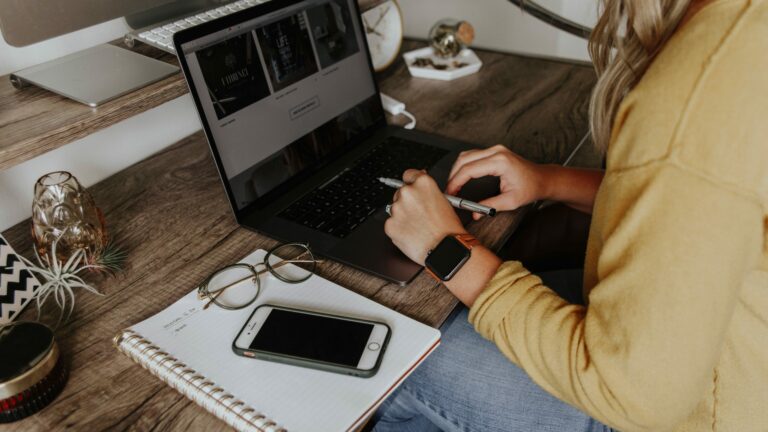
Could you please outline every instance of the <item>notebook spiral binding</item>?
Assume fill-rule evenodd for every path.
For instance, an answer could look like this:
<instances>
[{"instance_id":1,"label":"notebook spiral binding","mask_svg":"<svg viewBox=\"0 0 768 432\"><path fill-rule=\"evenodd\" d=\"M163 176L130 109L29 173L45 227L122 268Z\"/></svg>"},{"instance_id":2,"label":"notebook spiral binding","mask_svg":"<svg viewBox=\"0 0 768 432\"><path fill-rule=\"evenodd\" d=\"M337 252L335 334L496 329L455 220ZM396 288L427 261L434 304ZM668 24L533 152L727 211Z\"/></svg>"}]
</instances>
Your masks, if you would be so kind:
<instances>
[{"instance_id":1,"label":"notebook spiral binding","mask_svg":"<svg viewBox=\"0 0 768 432\"><path fill-rule=\"evenodd\" d=\"M237 430L246 431L271 432L289 432L285 429L280 427L276 423L232 395L180 361L131 330L126 330L116 335L113 341L115 347L144 368L181 393Z\"/></svg>"}]
</instances>

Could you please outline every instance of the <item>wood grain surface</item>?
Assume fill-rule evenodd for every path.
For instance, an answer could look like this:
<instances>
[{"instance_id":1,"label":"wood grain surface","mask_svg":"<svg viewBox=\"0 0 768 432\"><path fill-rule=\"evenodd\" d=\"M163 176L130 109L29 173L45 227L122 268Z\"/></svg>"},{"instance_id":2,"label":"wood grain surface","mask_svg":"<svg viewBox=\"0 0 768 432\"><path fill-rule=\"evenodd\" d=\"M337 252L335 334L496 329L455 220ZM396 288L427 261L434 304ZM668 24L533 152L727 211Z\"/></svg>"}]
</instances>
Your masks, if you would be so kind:
<instances>
[{"instance_id":1,"label":"wood grain surface","mask_svg":"<svg viewBox=\"0 0 768 432\"><path fill-rule=\"evenodd\" d=\"M88 106L35 86L28 86L19 90L12 86L7 75L0 77L0 169L5 169L50 151L169 101L187 93L188 89L181 72L94 108ZM179 66L175 56L137 42L133 51ZM113 44L128 49L119 41L114 41Z\"/></svg>"},{"instance_id":2,"label":"wood grain surface","mask_svg":"<svg viewBox=\"0 0 768 432\"><path fill-rule=\"evenodd\" d=\"M110 233L129 253L126 270L115 277L92 279L107 294L102 297L78 292L76 312L71 320L56 332L61 348L72 370L68 385L54 403L33 417L2 427L5 431L43 431L70 428L77 430L223 430L227 426L122 355L111 344L111 338L120 330L159 312L186 293L218 267L233 263L257 248L270 248L275 241L236 225L202 133L197 133L89 188L105 214ZM539 162L561 162L585 134L588 96L595 77L587 66L481 51L484 67L479 74L448 83L411 78L401 61L380 77L381 90L406 102L419 121L419 129L483 145L502 143ZM329 260L318 267L320 275L430 325L437 327L457 304L454 296L423 273L405 289ZM520 220L520 211L485 219L469 227L490 248L500 247ZM29 257L31 252L28 220L2 233L17 250ZM22 317L34 319L34 310L30 307ZM405 47L409 50L419 44L409 42Z\"/></svg>"}]
</instances>

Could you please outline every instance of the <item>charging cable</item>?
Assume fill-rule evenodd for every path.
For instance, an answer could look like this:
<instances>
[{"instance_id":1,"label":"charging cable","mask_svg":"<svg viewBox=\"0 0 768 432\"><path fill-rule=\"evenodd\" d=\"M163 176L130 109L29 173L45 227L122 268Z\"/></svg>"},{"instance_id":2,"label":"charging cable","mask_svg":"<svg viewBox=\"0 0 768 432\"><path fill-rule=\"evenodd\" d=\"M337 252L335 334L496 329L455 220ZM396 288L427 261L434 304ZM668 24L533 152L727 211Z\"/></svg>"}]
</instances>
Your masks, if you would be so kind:
<instances>
[{"instance_id":1,"label":"charging cable","mask_svg":"<svg viewBox=\"0 0 768 432\"><path fill-rule=\"evenodd\" d=\"M411 121L403 127L406 129L413 129L416 124L416 118L409 112L405 110L405 104L381 92L382 107L388 112L393 115L402 115L408 118Z\"/></svg>"}]
</instances>

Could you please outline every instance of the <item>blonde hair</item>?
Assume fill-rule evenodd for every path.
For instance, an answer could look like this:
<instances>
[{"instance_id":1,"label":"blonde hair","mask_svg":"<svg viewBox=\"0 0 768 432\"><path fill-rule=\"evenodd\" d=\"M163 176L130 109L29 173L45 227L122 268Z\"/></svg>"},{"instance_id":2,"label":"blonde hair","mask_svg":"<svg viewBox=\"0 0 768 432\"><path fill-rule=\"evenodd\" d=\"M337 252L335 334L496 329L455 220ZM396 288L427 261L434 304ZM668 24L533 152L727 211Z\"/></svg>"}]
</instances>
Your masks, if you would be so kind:
<instances>
[{"instance_id":1,"label":"blonde hair","mask_svg":"<svg viewBox=\"0 0 768 432\"><path fill-rule=\"evenodd\" d=\"M620 104L626 95L638 82L655 56L673 32L685 14L691 0L601 0L602 13L590 37L589 44L589 52L599 79L590 98L590 127L595 145L604 152L607 148L611 135L614 120Z\"/></svg>"}]
</instances>

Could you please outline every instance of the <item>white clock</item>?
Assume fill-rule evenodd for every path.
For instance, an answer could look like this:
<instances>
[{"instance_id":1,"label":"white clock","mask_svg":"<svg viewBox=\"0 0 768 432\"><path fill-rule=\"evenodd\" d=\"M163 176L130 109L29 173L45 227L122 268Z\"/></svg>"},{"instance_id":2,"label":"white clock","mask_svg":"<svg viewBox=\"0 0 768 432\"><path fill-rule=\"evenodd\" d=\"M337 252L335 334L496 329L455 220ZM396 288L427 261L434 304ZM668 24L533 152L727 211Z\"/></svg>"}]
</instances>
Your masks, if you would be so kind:
<instances>
[{"instance_id":1,"label":"white clock","mask_svg":"<svg viewBox=\"0 0 768 432\"><path fill-rule=\"evenodd\" d=\"M399 6L395 0L388 0L368 10L362 14L367 40L374 68L378 72L384 70L396 59L401 47L403 36L403 22L402 13Z\"/></svg>"}]
</instances>

